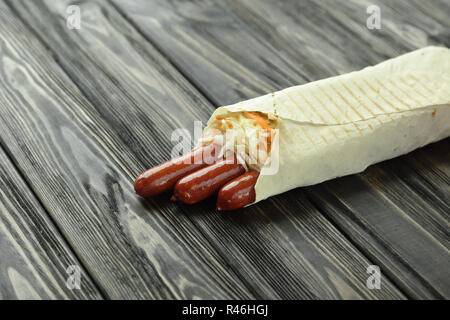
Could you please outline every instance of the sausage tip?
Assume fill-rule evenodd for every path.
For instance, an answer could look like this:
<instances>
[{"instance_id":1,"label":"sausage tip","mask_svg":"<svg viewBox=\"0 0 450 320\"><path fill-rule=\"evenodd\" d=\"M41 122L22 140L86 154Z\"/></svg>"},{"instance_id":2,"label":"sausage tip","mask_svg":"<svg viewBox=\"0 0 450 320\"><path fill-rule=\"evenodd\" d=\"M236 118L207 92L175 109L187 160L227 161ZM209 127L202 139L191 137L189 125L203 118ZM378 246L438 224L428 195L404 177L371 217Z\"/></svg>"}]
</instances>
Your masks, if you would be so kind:
<instances>
[{"instance_id":1,"label":"sausage tip","mask_svg":"<svg viewBox=\"0 0 450 320\"><path fill-rule=\"evenodd\" d=\"M225 184L229 181L244 173L245 169L237 160L235 156L233 163L227 159L223 159L211 165L197 171L180 179L175 185L174 190L174 194L177 200L186 204L194 204L214 194Z\"/></svg>"},{"instance_id":2,"label":"sausage tip","mask_svg":"<svg viewBox=\"0 0 450 320\"><path fill-rule=\"evenodd\" d=\"M143 192L142 188L143 180L141 178L142 174L136 178L134 185L134 189L136 194L140 196L144 196L142 190Z\"/></svg>"},{"instance_id":3,"label":"sausage tip","mask_svg":"<svg viewBox=\"0 0 450 320\"><path fill-rule=\"evenodd\" d=\"M213 143L195 149L183 155L165 162L149 169L140 174L135 180L134 187L136 194L142 197L151 197L172 190L176 182L181 178L213 163L218 159L217 154L218 145Z\"/></svg>"},{"instance_id":4,"label":"sausage tip","mask_svg":"<svg viewBox=\"0 0 450 320\"><path fill-rule=\"evenodd\" d=\"M260 172L254 171L250 171L232 180L225 185L220 189L218 194L216 206L217 210L221 211L225 210L229 211L238 209L243 207L254 202L256 197L255 190L254 188Z\"/></svg>"}]
</instances>

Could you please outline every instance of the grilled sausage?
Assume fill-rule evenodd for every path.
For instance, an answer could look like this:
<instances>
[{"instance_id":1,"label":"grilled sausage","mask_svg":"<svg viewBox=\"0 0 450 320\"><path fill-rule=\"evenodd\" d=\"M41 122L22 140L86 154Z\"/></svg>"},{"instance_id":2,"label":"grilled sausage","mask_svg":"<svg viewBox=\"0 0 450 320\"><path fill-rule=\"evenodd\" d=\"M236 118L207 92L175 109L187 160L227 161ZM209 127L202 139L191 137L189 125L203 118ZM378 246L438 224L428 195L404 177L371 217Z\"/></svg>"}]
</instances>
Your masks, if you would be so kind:
<instances>
[{"instance_id":1,"label":"grilled sausage","mask_svg":"<svg viewBox=\"0 0 450 320\"><path fill-rule=\"evenodd\" d=\"M174 195L173 199L188 204L194 204L214 194L225 184L229 181L239 176L245 172L245 168L237 162L236 157L232 157L235 159L224 159L184 177L177 182L174 188Z\"/></svg>"},{"instance_id":2,"label":"grilled sausage","mask_svg":"<svg viewBox=\"0 0 450 320\"><path fill-rule=\"evenodd\" d=\"M218 194L217 203L217 210L233 210L238 209L242 207L255 201L255 191L254 187L259 176L259 171L250 171L232 180L223 186L220 190Z\"/></svg>"},{"instance_id":3,"label":"grilled sausage","mask_svg":"<svg viewBox=\"0 0 450 320\"><path fill-rule=\"evenodd\" d=\"M217 161L216 154L219 154L220 146L216 144L210 144L195 149L190 152L154 167L147 170L137 177L134 187L137 194L143 197L148 197L157 195L171 190L177 181L181 178L195 171L205 167Z\"/></svg>"}]
</instances>

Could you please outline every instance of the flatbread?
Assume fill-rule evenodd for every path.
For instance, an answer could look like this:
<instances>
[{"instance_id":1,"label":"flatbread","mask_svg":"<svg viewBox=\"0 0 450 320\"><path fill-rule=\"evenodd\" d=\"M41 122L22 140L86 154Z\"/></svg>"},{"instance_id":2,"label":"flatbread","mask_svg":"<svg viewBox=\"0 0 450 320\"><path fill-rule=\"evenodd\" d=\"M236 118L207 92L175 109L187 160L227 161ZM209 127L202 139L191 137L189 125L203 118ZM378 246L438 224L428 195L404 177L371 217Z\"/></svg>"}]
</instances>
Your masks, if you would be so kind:
<instances>
[{"instance_id":1,"label":"flatbread","mask_svg":"<svg viewBox=\"0 0 450 320\"><path fill-rule=\"evenodd\" d=\"M278 162L278 169L275 173L263 166L255 188L256 194L256 202L297 187L310 185L334 178L364 171L369 165L407 153L415 149L450 136L450 49L441 47L427 47L358 71L286 89L232 105L220 107L213 114L205 130L213 124L217 116L224 116L232 112L261 112L278 118L279 135L276 144L272 149L272 165L275 158Z\"/></svg>"}]
</instances>

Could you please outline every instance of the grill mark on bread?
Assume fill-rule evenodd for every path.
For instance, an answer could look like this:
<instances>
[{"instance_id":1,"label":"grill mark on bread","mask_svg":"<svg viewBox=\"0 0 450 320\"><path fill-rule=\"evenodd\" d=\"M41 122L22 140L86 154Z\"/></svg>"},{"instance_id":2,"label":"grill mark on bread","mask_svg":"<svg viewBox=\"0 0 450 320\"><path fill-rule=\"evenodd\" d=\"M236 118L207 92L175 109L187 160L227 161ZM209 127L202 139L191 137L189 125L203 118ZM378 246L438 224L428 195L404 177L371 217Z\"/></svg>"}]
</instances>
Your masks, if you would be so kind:
<instances>
[{"instance_id":1,"label":"grill mark on bread","mask_svg":"<svg viewBox=\"0 0 450 320\"><path fill-rule=\"evenodd\" d=\"M313 96L319 103L319 104L323 106L323 107L330 115L336 122L336 124L341 124L340 122L335 116L326 106L326 104L315 95L311 92L311 96ZM346 128L344 124L343 126L340 127L343 129L347 136L349 136L349 132ZM333 129L334 128L330 128L330 131L335 135L336 139L338 139L337 135Z\"/></svg>"},{"instance_id":2,"label":"grill mark on bread","mask_svg":"<svg viewBox=\"0 0 450 320\"><path fill-rule=\"evenodd\" d=\"M342 82L340 83L344 88L353 98L355 100L363 107L364 107L365 110L381 124L383 123L376 115L370 108L371 107L366 106L351 90L345 85L346 84ZM338 91L338 90L332 87L337 93Z\"/></svg>"},{"instance_id":3,"label":"grill mark on bread","mask_svg":"<svg viewBox=\"0 0 450 320\"><path fill-rule=\"evenodd\" d=\"M316 115L320 118L323 123L326 123L326 121L318 111L317 113L317 111L308 99L303 95L299 92L297 92L298 95L303 98L308 105ZM338 138L334 130L331 130L336 139L338 139ZM326 139L321 135L324 140L326 141Z\"/></svg>"},{"instance_id":4,"label":"grill mark on bread","mask_svg":"<svg viewBox=\"0 0 450 320\"><path fill-rule=\"evenodd\" d=\"M349 116L348 116L340 109L338 105L333 98L326 93L325 90L318 86L317 86L320 91L324 93L324 94L336 107L340 112L344 114L344 115L351 124L357 129L360 134L361 136L362 134L361 129L355 124ZM344 131L346 131L347 135L349 135L347 130L346 129L344 125L343 127ZM347 105L354 111L356 110L349 104ZM358 112L354 112L357 114L362 118L362 117Z\"/></svg>"},{"instance_id":5,"label":"grill mark on bread","mask_svg":"<svg viewBox=\"0 0 450 320\"><path fill-rule=\"evenodd\" d=\"M407 109L411 110L411 109L410 105L405 102L400 98L395 95L392 91L385 86L375 77L374 76L374 80L384 89L389 92L390 95L392 96L401 103L407 107ZM389 79L388 81L392 83L392 84L395 88L399 89L397 85L391 80ZM404 93L407 97L411 99L411 98L405 91ZM404 92L401 90L400 90L400 91Z\"/></svg>"},{"instance_id":6,"label":"grill mark on bread","mask_svg":"<svg viewBox=\"0 0 450 320\"><path fill-rule=\"evenodd\" d=\"M420 84L432 95L437 94L430 89L423 83L422 83L420 79L417 78L411 74L410 73L409 77Z\"/></svg>"},{"instance_id":7,"label":"grill mark on bread","mask_svg":"<svg viewBox=\"0 0 450 320\"><path fill-rule=\"evenodd\" d=\"M419 95L426 101L428 101L428 104L432 105L435 103L417 89L411 86L402 78L401 77L402 82L407 86L413 90ZM430 89L426 88L424 84L423 84L416 78L411 75L409 76L420 85L430 91L431 95L431 96L435 96L435 92L434 94ZM415 101L416 103L420 104L418 101L411 97L411 99Z\"/></svg>"},{"instance_id":8,"label":"grill mark on bread","mask_svg":"<svg viewBox=\"0 0 450 320\"><path fill-rule=\"evenodd\" d=\"M353 107L353 106L340 92L336 90L332 84L330 82L330 86L333 91L351 108L360 118L360 119L364 119L363 115L358 111L356 107ZM322 89L327 96L328 96L324 90Z\"/></svg>"},{"instance_id":9,"label":"grill mark on bread","mask_svg":"<svg viewBox=\"0 0 450 320\"><path fill-rule=\"evenodd\" d=\"M314 107L311 103L304 95L299 92L296 93L303 99L313 112L315 114L316 114L323 123L326 123L326 121L323 117Z\"/></svg>"},{"instance_id":10,"label":"grill mark on bread","mask_svg":"<svg viewBox=\"0 0 450 320\"><path fill-rule=\"evenodd\" d=\"M367 94L363 88L359 86L356 82L353 81L354 86L356 86L367 98L383 112L383 115L387 116L390 119L395 122L395 121L384 108L383 108Z\"/></svg>"},{"instance_id":11,"label":"grill mark on bread","mask_svg":"<svg viewBox=\"0 0 450 320\"><path fill-rule=\"evenodd\" d=\"M333 112L332 112L326 107L326 103L325 103L321 100L312 92L310 92L311 96L319 102L319 103L326 111L335 121L337 124L341 124L338 118L336 118L336 117Z\"/></svg>"},{"instance_id":12,"label":"grill mark on bread","mask_svg":"<svg viewBox=\"0 0 450 320\"><path fill-rule=\"evenodd\" d=\"M306 137L309 141L315 148L316 144L312 138L311 138L307 132L307 130L301 126L301 128ZM320 135L321 137L324 141L324 142L328 144L328 142L324 136Z\"/></svg>"},{"instance_id":13,"label":"grill mark on bread","mask_svg":"<svg viewBox=\"0 0 450 320\"><path fill-rule=\"evenodd\" d=\"M397 85L395 84L390 80L394 87L395 87L399 90L403 92L407 97L416 103L416 104L421 105L421 103L415 99L415 98L411 96L401 88ZM401 79L403 83L404 84L406 85L416 93L426 100L428 99L415 88L412 87L407 84L405 80Z\"/></svg>"},{"instance_id":14,"label":"grill mark on bread","mask_svg":"<svg viewBox=\"0 0 450 320\"><path fill-rule=\"evenodd\" d=\"M444 93L448 96L450 96L450 91L448 91L443 85L442 87L442 91L444 91ZM428 75L424 74L422 74L422 77L426 79L428 82L432 82L430 78L429 79Z\"/></svg>"},{"instance_id":15,"label":"grill mark on bread","mask_svg":"<svg viewBox=\"0 0 450 320\"><path fill-rule=\"evenodd\" d=\"M298 104L290 94L288 94L286 95L291 102L296 106L297 110L299 110L303 115L305 119L309 119L308 118L306 114L302 108L301 105Z\"/></svg>"},{"instance_id":16,"label":"grill mark on bread","mask_svg":"<svg viewBox=\"0 0 450 320\"><path fill-rule=\"evenodd\" d=\"M292 95L287 94L288 99L292 102L303 115L306 120L307 118L307 117L305 113L301 107L291 96ZM307 132L308 131L301 126L301 128L306 137L314 147L316 144L312 138L311 138ZM327 139L321 135L320 136L327 145L328 143Z\"/></svg>"},{"instance_id":17,"label":"grill mark on bread","mask_svg":"<svg viewBox=\"0 0 450 320\"><path fill-rule=\"evenodd\" d=\"M402 110L396 107L392 104L381 94L373 88L369 82L365 79L363 79L363 80L372 91L378 94L381 98L382 99L392 108L397 111L401 111Z\"/></svg>"}]
</instances>

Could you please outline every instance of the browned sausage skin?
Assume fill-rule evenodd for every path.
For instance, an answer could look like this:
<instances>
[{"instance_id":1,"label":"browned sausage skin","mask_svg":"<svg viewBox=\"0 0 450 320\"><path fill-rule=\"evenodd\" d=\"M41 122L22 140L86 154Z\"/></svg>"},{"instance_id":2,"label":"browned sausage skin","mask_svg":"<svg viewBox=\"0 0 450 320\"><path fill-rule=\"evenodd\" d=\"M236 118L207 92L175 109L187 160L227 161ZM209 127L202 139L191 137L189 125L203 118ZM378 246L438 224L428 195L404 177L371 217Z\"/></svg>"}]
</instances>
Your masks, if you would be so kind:
<instances>
[{"instance_id":1,"label":"browned sausage skin","mask_svg":"<svg viewBox=\"0 0 450 320\"><path fill-rule=\"evenodd\" d=\"M188 204L194 204L214 194L227 182L241 175L245 172L245 168L237 162L235 155L231 159L224 159L184 177L177 182L174 188L174 195L173 199Z\"/></svg>"},{"instance_id":2,"label":"browned sausage skin","mask_svg":"<svg viewBox=\"0 0 450 320\"><path fill-rule=\"evenodd\" d=\"M256 197L254 187L259 176L259 171L250 171L232 180L223 186L220 190L218 194L217 203L217 210L235 210L240 208L246 205L254 202Z\"/></svg>"},{"instance_id":3,"label":"browned sausage skin","mask_svg":"<svg viewBox=\"0 0 450 320\"><path fill-rule=\"evenodd\" d=\"M147 170L137 177L134 187L137 194L143 197L148 197L153 196L172 190L174 185L180 178L209 165L218 160L216 155L219 154L220 146L216 144L208 144L208 145L194 149L190 152L154 167Z\"/></svg>"}]
</instances>

